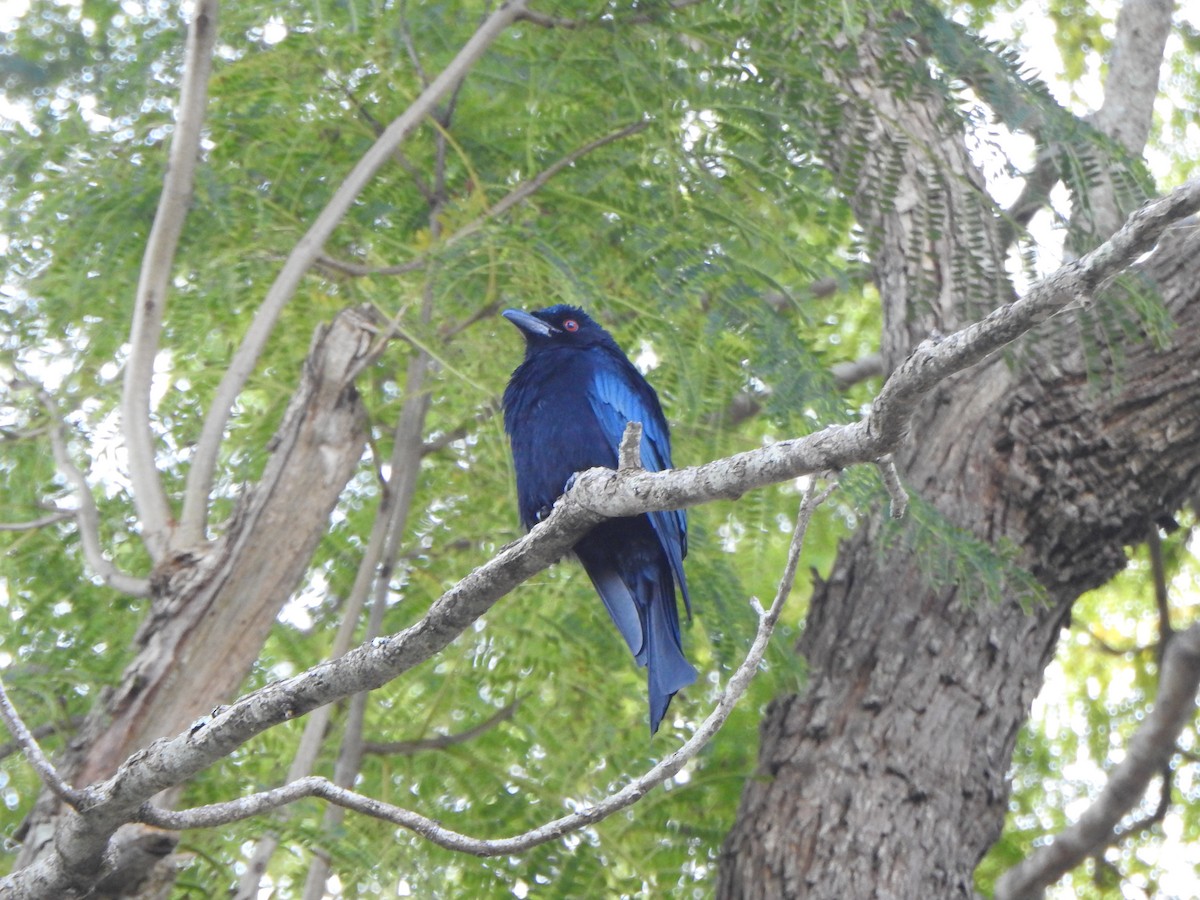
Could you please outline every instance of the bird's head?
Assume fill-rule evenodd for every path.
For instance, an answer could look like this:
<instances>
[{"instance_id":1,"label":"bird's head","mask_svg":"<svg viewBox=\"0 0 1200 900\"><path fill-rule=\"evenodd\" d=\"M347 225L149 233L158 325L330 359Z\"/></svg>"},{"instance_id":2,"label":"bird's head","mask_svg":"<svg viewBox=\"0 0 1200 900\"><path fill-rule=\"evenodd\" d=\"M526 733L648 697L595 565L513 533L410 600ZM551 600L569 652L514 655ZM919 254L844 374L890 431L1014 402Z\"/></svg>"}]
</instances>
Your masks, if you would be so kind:
<instances>
[{"instance_id":1,"label":"bird's head","mask_svg":"<svg viewBox=\"0 0 1200 900\"><path fill-rule=\"evenodd\" d=\"M502 315L518 328L526 339L528 353L558 347L571 347L584 348L600 344L616 347L613 338L581 309L570 305L561 304L530 312L513 308L505 310Z\"/></svg>"}]
</instances>

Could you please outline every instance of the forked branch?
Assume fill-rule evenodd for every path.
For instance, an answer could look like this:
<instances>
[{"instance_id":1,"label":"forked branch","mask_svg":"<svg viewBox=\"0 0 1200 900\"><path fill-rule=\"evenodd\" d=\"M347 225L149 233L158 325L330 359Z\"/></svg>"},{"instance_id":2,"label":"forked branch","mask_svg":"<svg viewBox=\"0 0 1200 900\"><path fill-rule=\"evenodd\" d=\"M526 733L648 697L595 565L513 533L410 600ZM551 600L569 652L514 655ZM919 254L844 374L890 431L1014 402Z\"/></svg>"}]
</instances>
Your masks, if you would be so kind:
<instances>
[{"instance_id":1,"label":"forked branch","mask_svg":"<svg viewBox=\"0 0 1200 900\"><path fill-rule=\"evenodd\" d=\"M235 800L181 811L170 811L147 804L138 810L138 820L164 828L181 829L224 825L266 812L304 797L318 797L336 805L410 829L445 849L486 857L520 853L598 822L629 806L679 771L702 750L722 726L746 691L763 658L772 632L792 589L806 531L815 511L837 487L835 482L818 491L816 484L811 485L801 501L788 553L787 562L771 606L766 611L752 598L759 620L756 634L745 658L729 680L711 713L682 746L667 756L647 772L594 804L512 837L493 839L478 838L456 832L418 813L341 788L321 776L305 778L279 788Z\"/></svg>"}]
</instances>

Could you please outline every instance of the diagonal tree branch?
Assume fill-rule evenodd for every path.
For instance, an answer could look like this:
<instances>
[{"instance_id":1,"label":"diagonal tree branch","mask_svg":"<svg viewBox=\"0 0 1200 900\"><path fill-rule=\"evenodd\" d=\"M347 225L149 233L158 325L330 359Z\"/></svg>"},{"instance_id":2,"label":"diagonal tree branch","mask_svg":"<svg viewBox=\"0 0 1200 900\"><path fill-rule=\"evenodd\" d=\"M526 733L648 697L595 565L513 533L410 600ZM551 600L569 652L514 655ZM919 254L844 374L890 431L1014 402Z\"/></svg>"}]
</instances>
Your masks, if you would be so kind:
<instances>
[{"instance_id":1,"label":"diagonal tree branch","mask_svg":"<svg viewBox=\"0 0 1200 900\"><path fill-rule=\"evenodd\" d=\"M3 720L15 742L21 749L26 759L34 769L46 787L65 802L77 807L83 795L64 781L38 744L36 739L25 724L12 704L2 681L0 681L0 720Z\"/></svg>"},{"instance_id":2,"label":"diagonal tree branch","mask_svg":"<svg viewBox=\"0 0 1200 900\"><path fill-rule=\"evenodd\" d=\"M20 522L0 522L0 531L25 531L39 529L76 516L76 513L69 510L61 510L31 520Z\"/></svg>"},{"instance_id":3,"label":"diagonal tree branch","mask_svg":"<svg viewBox=\"0 0 1200 900\"><path fill-rule=\"evenodd\" d=\"M63 721L45 723L29 730L35 740L39 740L57 733L70 734L75 732L84 720L84 716L75 716ZM5 758L22 749L21 745L14 741L0 744L0 760Z\"/></svg>"},{"instance_id":4,"label":"diagonal tree branch","mask_svg":"<svg viewBox=\"0 0 1200 900\"><path fill-rule=\"evenodd\" d=\"M1024 900L1043 896L1044 890L1098 849L1111 844L1117 824L1143 796L1151 779L1164 770L1174 752L1179 733L1195 714L1197 691L1200 686L1200 626L1199 622L1174 637L1165 651L1154 707L1130 742L1124 759L1113 770L1106 785L1095 801L1076 822L1054 838L1052 843L1038 848L1025 860L1005 873L997 882L995 896L999 900Z\"/></svg>"},{"instance_id":5,"label":"diagonal tree branch","mask_svg":"<svg viewBox=\"0 0 1200 900\"><path fill-rule=\"evenodd\" d=\"M111 587L131 596L145 597L150 593L149 581L123 572L104 556L100 538L100 518L90 486L85 475L75 463L68 451L64 423L50 395L42 387L30 384L49 419L48 434L58 472L74 487L78 505L73 513L87 564L94 574Z\"/></svg>"},{"instance_id":6,"label":"diagonal tree branch","mask_svg":"<svg viewBox=\"0 0 1200 900\"><path fill-rule=\"evenodd\" d=\"M751 602L760 618L756 634L744 660L729 679L712 712L681 747L667 756L647 772L591 806L507 839L480 839L457 833L420 814L355 793L321 778L310 778L270 791L224 803L177 812L162 810L147 804L138 811L139 820L171 829L215 826L237 821L307 796L321 797L336 805L408 828L442 847L479 856L494 856L523 852L599 821L629 806L681 769L704 748L722 726L745 692L763 659L772 633L792 589L807 528L816 509L828 498L836 487L836 481L819 491L815 483L806 491L799 508L786 563L772 606L765 611L754 597Z\"/></svg>"},{"instance_id":7,"label":"diagonal tree branch","mask_svg":"<svg viewBox=\"0 0 1200 900\"><path fill-rule=\"evenodd\" d=\"M183 79L176 123L162 193L145 251L136 291L129 358L125 367L121 406L122 429L129 458L129 473L141 526L142 537L154 562L161 560L170 542L171 514L156 464L155 439L150 424L150 395L174 257L191 200L214 47L217 33L218 0L198 0L186 43Z\"/></svg>"},{"instance_id":8,"label":"diagonal tree branch","mask_svg":"<svg viewBox=\"0 0 1200 900\"><path fill-rule=\"evenodd\" d=\"M525 7L526 0L509 0L493 13L470 38L449 65L387 129L357 163L303 237L296 244L258 310L219 385L203 427L187 479L179 540L183 546L203 540L206 525L208 502L219 449L235 399L250 376L284 306L291 300L302 278L321 253L326 242L373 176L444 98L453 93L472 68Z\"/></svg>"}]
</instances>

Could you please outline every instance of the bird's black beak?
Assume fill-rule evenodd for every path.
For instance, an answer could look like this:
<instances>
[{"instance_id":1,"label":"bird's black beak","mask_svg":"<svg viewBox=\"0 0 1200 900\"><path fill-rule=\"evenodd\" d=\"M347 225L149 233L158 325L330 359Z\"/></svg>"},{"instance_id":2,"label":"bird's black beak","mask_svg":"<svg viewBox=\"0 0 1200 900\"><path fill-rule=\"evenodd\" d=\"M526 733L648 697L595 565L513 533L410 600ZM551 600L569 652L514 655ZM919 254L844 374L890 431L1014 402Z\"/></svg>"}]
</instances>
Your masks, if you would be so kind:
<instances>
[{"instance_id":1,"label":"bird's black beak","mask_svg":"<svg viewBox=\"0 0 1200 900\"><path fill-rule=\"evenodd\" d=\"M523 332L527 335L533 335L548 337L560 331L534 315L523 310L511 308L503 311L502 315Z\"/></svg>"}]
</instances>

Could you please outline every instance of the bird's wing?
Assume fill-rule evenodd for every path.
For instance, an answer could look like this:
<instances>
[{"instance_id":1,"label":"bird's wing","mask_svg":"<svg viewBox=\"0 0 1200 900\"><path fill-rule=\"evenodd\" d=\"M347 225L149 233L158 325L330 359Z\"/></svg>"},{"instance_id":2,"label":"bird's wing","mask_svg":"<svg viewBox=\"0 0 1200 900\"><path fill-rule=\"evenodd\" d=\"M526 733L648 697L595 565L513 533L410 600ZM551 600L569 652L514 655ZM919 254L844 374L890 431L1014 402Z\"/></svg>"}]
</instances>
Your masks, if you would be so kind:
<instances>
[{"instance_id":1,"label":"bird's wing","mask_svg":"<svg viewBox=\"0 0 1200 900\"><path fill-rule=\"evenodd\" d=\"M626 372L602 366L594 370L588 389L589 404L614 450L618 447L628 423L636 420L644 426L640 449L642 465L649 471L662 471L672 467L668 427L651 388L631 365ZM660 543L668 557L676 581L679 585L689 616L691 609L682 561L687 551L687 535L686 514L682 510L649 513L649 518Z\"/></svg>"}]
</instances>

